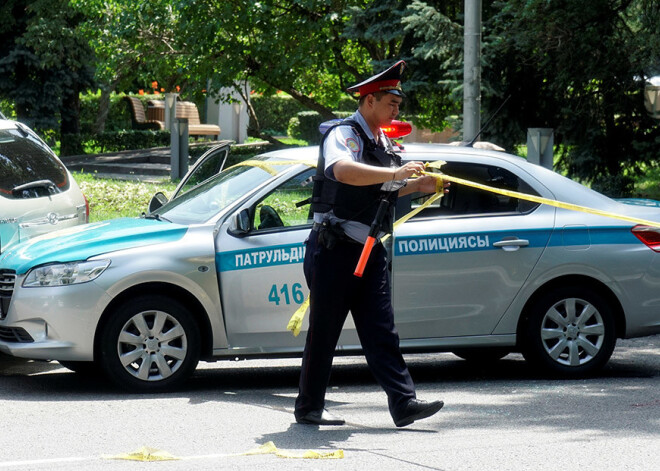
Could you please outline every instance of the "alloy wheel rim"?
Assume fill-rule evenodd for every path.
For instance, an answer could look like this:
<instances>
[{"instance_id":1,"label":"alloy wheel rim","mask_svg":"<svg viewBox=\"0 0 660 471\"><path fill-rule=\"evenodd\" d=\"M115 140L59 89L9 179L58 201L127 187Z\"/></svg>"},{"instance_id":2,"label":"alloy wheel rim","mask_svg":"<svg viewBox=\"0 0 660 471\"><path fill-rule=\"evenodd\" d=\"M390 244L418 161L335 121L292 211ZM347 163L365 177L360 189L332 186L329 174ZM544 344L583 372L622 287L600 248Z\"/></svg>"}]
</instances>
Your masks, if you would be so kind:
<instances>
[{"instance_id":1,"label":"alloy wheel rim","mask_svg":"<svg viewBox=\"0 0 660 471\"><path fill-rule=\"evenodd\" d=\"M173 375L181 366L186 357L188 346L185 330L177 319L163 311L151 310L141 312L130 318L121 329L117 344L117 351L120 362L126 371L134 377L143 381L161 381Z\"/></svg>"},{"instance_id":2,"label":"alloy wheel rim","mask_svg":"<svg viewBox=\"0 0 660 471\"><path fill-rule=\"evenodd\" d=\"M556 303L545 313L541 325L541 339L544 350L552 360L564 366L577 367L588 363L601 351L605 338L605 327L602 316L596 307L587 301L577 298L566 298Z\"/></svg>"}]
</instances>

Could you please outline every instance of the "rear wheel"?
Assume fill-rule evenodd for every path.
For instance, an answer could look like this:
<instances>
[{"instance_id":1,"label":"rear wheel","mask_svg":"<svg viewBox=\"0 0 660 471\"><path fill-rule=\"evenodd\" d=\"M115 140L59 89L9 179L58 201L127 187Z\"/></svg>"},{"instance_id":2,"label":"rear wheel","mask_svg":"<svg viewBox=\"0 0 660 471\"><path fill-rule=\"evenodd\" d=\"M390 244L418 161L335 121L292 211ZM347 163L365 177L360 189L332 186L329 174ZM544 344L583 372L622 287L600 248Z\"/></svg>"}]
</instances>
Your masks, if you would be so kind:
<instances>
[{"instance_id":1,"label":"rear wheel","mask_svg":"<svg viewBox=\"0 0 660 471\"><path fill-rule=\"evenodd\" d=\"M178 301L163 296L145 295L123 304L110 314L110 319L101 333L100 342L100 361L107 374L115 383L124 388L137 391L157 391L174 388L191 375L198 363L200 352L200 337L198 327L188 309Z\"/></svg>"},{"instance_id":2,"label":"rear wheel","mask_svg":"<svg viewBox=\"0 0 660 471\"><path fill-rule=\"evenodd\" d=\"M604 366L612 354L616 341L614 315L606 300L591 288L585 287L562 287L544 295L534 304L529 314L529 319L524 332L524 344L523 353L526 359L548 371L567 376L578 376L592 373Z\"/></svg>"}]
</instances>

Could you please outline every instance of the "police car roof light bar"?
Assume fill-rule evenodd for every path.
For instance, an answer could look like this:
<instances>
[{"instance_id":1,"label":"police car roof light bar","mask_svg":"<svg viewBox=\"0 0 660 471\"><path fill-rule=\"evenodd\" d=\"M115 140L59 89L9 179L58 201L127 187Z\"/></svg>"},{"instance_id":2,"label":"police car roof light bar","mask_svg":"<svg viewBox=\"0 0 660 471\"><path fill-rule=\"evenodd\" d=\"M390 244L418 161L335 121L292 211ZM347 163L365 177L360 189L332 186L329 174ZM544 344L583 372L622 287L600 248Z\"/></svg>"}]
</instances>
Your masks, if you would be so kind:
<instances>
[{"instance_id":1,"label":"police car roof light bar","mask_svg":"<svg viewBox=\"0 0 660 471\"><path fill-rule=\"evenodd\" d=\"M410 123L397 120L393 120L389 126L380 127L386 136L391 139L396 139L404 137L412 133L412 126ZM340 123L343 119L334 119L321 123L319 126L319 132L323 135L333 126Z\"/></svg>"}]
</instances>

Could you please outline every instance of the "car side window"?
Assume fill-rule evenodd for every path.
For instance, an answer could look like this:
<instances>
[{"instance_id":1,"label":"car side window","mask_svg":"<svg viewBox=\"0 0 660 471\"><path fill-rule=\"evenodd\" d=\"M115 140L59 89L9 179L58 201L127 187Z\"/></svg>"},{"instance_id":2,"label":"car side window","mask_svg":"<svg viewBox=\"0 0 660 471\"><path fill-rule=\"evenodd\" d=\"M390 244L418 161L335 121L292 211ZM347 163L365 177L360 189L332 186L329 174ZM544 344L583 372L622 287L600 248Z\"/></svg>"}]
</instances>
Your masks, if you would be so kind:
<instances>
[{"instance_id":1,"label":"car side window","mask_svg":"<svg viewBox=\"0 0 660 471\"><path fill-rule=\"evenodd\" d=\"M290 179L269 194L253 207L251 213L253 217L253 231L269 231L294 228L309 225L313 223L310 207L313 185L312 178L316 170L312 168L305 171Z\"/></svg>"},{"instance_id":2,"label":"car side window","mask_svg":"<svg viewBox=\"0 0 660 471\"><path fill-rule=\"evenodd\" d=\"M419 213L416 218L444 216L457 216L523 214L535 209L539 204L521 199L490 192L465 185L452 183L448 193L428 208ZM511 172L500 167L480 164L449 162L442 167L442 171L449 175L493 187L527 194L538 195L526 182ZM408 211L422 204L428 197L418 194L412 196Z\"/></svg>"}]
</instances>

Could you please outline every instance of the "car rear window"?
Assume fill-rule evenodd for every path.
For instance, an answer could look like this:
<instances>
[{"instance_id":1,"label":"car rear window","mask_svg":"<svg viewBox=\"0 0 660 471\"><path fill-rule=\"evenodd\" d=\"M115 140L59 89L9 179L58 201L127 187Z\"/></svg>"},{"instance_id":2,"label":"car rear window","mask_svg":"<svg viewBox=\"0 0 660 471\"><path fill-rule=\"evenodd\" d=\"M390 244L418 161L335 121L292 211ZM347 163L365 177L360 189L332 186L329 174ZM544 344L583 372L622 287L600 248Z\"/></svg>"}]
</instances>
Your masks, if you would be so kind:
<instances>
[{"instance_id":1,"label":"car rear window","mask_svg":"<svg viewBox=\"0 0 660 471\"><path fill-rule=\"evenodd\" d=\"M14 199L33 198L66 191L70 184L65 167L54 157L44 145L32 136L15 129L0 130L0 195L6 198Z\"/></svg>"}]
</instances>

